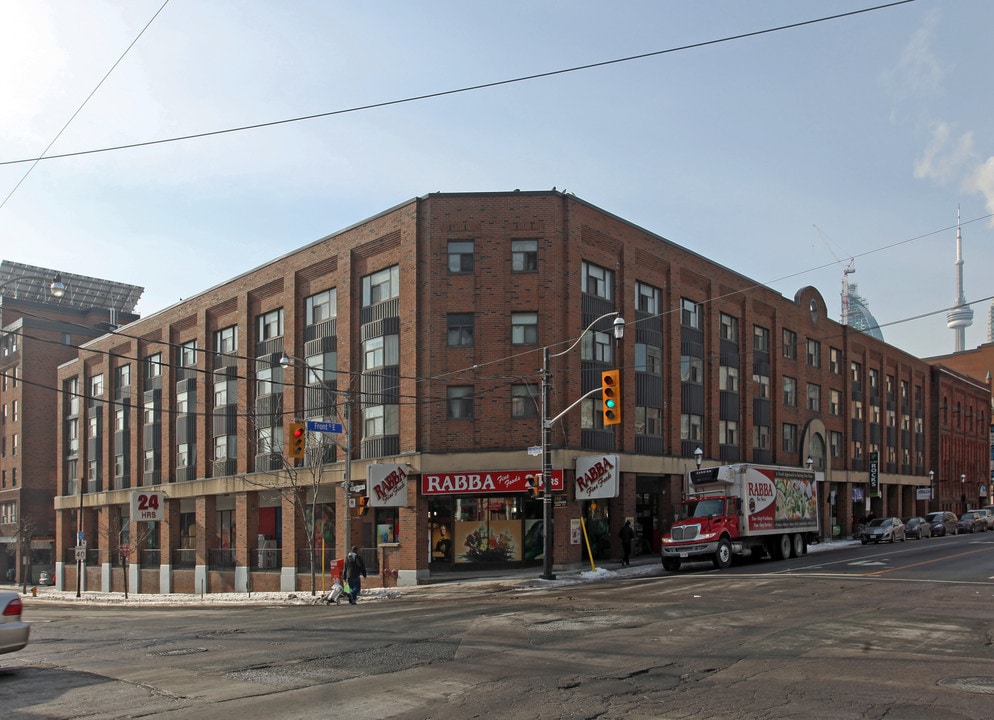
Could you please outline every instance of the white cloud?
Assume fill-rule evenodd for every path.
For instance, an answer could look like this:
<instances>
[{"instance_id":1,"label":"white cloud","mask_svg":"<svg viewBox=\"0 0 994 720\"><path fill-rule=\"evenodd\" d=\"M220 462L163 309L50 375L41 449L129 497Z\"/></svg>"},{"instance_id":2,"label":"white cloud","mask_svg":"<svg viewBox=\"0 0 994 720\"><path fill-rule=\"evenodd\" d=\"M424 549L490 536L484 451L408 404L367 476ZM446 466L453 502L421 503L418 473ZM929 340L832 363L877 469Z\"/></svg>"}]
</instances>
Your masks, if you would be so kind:
<instances>
[{"instance_id":1,"label":"white cloud","mask_svg":"<svg viewBox=\"0 0 994 720\"><path fill-rule=\"evenodd\" d=\"M944 121L937 121L932 124L932 134L931 139L923 154L915 163L914 176L919 179L932 179L944 184L958 177L962 177L968 164L972 162L975 155L973 148L973 134L970 130L957 136L951 124Z\"/></svg>"},{"instance_id":2,"label":"white cloud","mask_svg":"<svg viewBox=\"0 0 994 720\"><path fill-rule=\"evenodd\" d=\"M972 174L967 180L965 184L965 189L982 194L985 200L985 206L988 212L994 213L994 156L988 157L986 161L977 166ZM994 226L994 220L990 223Z\"/></svg>"}]
</instances>

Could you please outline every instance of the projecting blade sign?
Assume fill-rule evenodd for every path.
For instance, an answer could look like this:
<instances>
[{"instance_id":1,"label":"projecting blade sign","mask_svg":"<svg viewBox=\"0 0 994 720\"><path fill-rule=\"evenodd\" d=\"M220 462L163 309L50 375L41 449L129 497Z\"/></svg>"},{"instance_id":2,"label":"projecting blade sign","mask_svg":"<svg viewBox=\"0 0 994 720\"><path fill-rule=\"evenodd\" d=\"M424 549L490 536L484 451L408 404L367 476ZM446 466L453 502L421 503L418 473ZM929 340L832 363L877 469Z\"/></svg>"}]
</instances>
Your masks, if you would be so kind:
<instances>
[{"instance_id":1,"label":"projecting blade sign","mask_svg":"<svg viewBox=\"0 0 994 720\"><path fill-rule=\"evenodd\" d=\"M405 465L393 463L385 464L370 464L367 469L367 480L369 505L375 507L402 507L408 504L408 473Z\"/></svg>"},{"instance_id":2,"label":"projecting blade sign","mask_svg":"<svg viewBox=\"0 0 994 720\"><path fill-rule=\"evenodd\" d=\"M619 455L604 455L602 456L586 456L577 458L575 467L576 477L575 483L577 500L585 500L597 498L610 498L617 497L619 493Z\"/></svg>"}]
</instances>

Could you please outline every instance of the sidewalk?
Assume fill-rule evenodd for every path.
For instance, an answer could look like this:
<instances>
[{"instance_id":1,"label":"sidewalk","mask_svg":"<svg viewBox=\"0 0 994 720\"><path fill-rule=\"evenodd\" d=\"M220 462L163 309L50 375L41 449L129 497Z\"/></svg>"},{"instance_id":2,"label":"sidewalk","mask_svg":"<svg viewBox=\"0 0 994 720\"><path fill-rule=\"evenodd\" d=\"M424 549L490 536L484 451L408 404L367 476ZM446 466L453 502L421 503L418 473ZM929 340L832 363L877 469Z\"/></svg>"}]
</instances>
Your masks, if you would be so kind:
<instances>
[{"instance_id":1,"label":"sidewalk","mask_svg":"<svg viewBox=\"0 0 994 720\"><path fill-rule=\"evenodd\" d=\"M464 588L489 589L496 592L516 589L547 588L635 577L665 576L658 554L632 556L631 565L624 567L617 559L598 562L595 570L589 567L555 571L555 580L541 579L542 569L537 567L440 573L433 574L429 584L388 588L369 588L362 591L360 601L397 599L402 597L441 596L457 594ZM27 593L21 596L27 608L34 604L142 606L155 607L166 606L253 605L323 605L322 592L312 596L308 591L247 593L167 594L129 593L126 599L123 592L109 593L85 591L77 599L75 591L60 591L51 586L34 588L29 586ZM809 554L860 546L859 541L835 540L809 546Z\"/></svg>"}]
</instances>

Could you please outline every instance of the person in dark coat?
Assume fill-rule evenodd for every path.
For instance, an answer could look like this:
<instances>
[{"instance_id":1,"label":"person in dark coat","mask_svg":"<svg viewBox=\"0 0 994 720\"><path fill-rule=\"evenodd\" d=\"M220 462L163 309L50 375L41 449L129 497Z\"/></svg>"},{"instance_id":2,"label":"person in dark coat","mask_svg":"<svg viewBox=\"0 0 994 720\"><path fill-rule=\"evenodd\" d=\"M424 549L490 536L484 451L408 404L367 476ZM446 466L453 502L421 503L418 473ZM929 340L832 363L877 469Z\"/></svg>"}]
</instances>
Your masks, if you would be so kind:
<instances>
[{"instance_id":1,"label":"person in dark coat","mask_svg":"<svg viewBox=\"0 0 994 720\"><path fill-rule=\"evenodd\" d=\"M349 591L348 595L349 603L355 605L361 590L361 578L366 577L367 573L363 560L358 551L358 546L353 546L351 551L346 557L344 565L344 575L349 586Z\"/></svg>"},{"instance_id":2,"label":"person in dark coat","mask_svg":"<svg viewBox=\"0 0 994 720\"><path fill-rule=\"evenodd\" d=\"M626 566L630 565L630 559L632 544L635 534L630 520L626 520L624 525L619 534L621 541L623 553L622 564Z\"/></svg>"}]
</instances>

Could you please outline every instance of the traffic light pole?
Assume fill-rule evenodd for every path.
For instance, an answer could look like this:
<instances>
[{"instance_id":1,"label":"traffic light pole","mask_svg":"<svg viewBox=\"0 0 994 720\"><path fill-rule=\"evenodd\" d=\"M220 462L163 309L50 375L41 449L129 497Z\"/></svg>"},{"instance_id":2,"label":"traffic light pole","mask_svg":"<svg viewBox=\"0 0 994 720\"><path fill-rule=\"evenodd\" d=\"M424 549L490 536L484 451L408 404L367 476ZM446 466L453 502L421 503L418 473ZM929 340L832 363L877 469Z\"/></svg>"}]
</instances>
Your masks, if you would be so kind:
<instances>
[{"instance_id":1,"label":"traffic light pole","mask_svg":"<svg viewBox=\"0 0 994 720\"><path fill-rule=\"evenodd\" d=\"M584 394L553 418L549 418L550 394L550 375L549 362L551 357L559 357L573 350L583 337L600 321L610 317L615 317L613 325L614 336L619 342L623 335L625 322L620 316L620 311L613 311L594 320L567 349L554 355L550 355L549 346L543 347L543 364L541 374L541 436L542 458L543 514L543 572L540 579L552 580L556 579L553 569L553 550L554 546L553 509L551 486L551 426L583 400L602 391L598 387Z\"/></svg>"}]
</instances>

